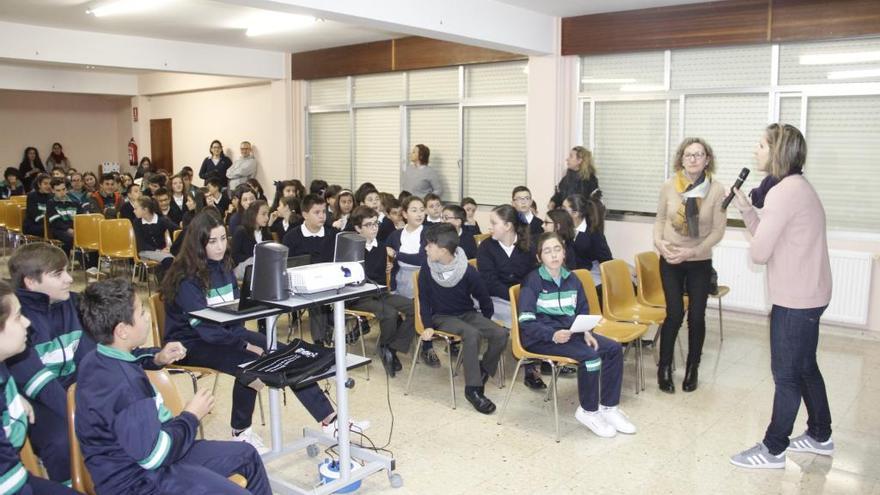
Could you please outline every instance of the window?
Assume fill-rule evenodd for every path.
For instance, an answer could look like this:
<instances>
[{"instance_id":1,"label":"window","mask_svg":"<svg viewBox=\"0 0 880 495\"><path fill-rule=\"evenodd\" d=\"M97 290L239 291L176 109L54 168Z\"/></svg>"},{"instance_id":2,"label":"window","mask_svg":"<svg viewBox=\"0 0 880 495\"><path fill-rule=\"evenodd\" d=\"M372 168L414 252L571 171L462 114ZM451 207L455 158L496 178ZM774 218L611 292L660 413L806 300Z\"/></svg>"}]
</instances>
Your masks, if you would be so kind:
<instances>
[{"instance_id":1,"label":"window","mask_svg":"<svg viewBox=\"0 0 880 495\"><path fill-rule=\"evenodd\" d=\"M478 203L496 205L510 202L510 194L513 188L526 183L525 115L525 106L508 106L506 107L475 107L465 109L464 174L465 183L464 192L465 196L473 197Z\"/></svg>"},{"instance_id":2,"label":"window","mask_svg":"<svg viewBox=\"0 0 880 495\"><path fill-rule=\"evenodd\" d=\"M371 182L381 191L395 191L399 190L400 158L400 129L399 110L395 107L355 110L355 167L354 180L350 187L355 187L364 182Z\"/></svg>"},{"instance_id":3,"label":"window","mask_svg":"<svg viewBox=\"0 0 880 495\"><path fill-rule=\"evenodd\" d=\"M340 184L349 185L351 181L351 166L349 116L348 112L336 112L312 114L309 119L309 137L310 147L308 156L313 177L320 177L332 184Z\"/></svg>"},{"instance_id":4,"label":"window","mask_svg":"<svg viewBox=\"0 0 880 495\"><path fill-rule=\"evenodd\" d=\"M414 107L409 110L408 123L409 144L405 151L409 152L415 144L427 144L430 149L430 166L438 171L442 179L443 199L447 201L460 201L460 169L459 165L460 149L459 108L455 107Z\"/></svg>"}]
</instances>

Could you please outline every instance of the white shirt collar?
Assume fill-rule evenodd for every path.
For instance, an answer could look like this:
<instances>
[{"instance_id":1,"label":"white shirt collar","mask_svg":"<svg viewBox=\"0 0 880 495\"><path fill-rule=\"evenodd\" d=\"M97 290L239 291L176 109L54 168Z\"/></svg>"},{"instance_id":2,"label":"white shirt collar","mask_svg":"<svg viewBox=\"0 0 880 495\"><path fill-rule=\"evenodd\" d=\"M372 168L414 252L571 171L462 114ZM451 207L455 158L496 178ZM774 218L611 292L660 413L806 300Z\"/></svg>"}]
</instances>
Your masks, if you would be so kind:
<instances>
[{"instance_id":1,"label":"white shirt collar","mask_svg":"<svg viewBox=\"0 0 880 495\"><path fill-rule=\"evenodd\" d=\"M380 224L382 223L386 215L383 213L379 213L378 220L376 221Z\"/></svg>"},{"instance_id":2,"label":"white shirt collar","mask_svg":"<svg viewBox=\"0 0 880 495\"><path fill-rule=\"evenodd\" d=\"M378 247L378 242L376 238L375 238L370 242L365 244L366 251L370 251L374 248Z\"/></svg>"},{"instance_id":3,"label":"white shirt collar","mask_svg":"<svg viewBox=\"0 0 880 495\"><path fill-rule=\"evenodd\" d=\"M532 221L534 217L534 214L529 211L529 212L523 215L525 220L526 224L531 224Z\"/></svg>"},{"instance_id":4,"label":"white shirt collar","mask_svg":"<svg viewBox=\"0 0 880 495\"><path fill-rule=\"evenodd\" d=\"M143 225L154 225L158 223L158 221L159 215L154 213L151 219L149 220L142 218L141 220Z\"/></svg>"},{"instance_id":5,"label":"white shirt collar","mask_svg":"<svg viewBox=\"0 0 880 495\"><path fill-rule=\"evenodd\" d=\"M584 233L587 232L587 223L585 219L577 226L576 231L580 233Z\"/></svg>"},{"instance_id":6,"label":"white shirt collar","mask_svg":"<svg viewBox=\"0 0 880 495\"><path fill-rule=\"evenodd\" d=\"M301 230L303 237L324 237L325 233L325 228L322 226L318 233L311 233L306 226L304 222L301 226Z\"/></svg>"},{"instance_id":7,"label":"white shirt collar","mask_svg":"<svg viewBox=\"0 0 880 495\"><path fill-rule=\"evenodd\" d=\"M499 244L508 257L511 257L513 252L516 247L517 241L518 239L515 235L513 242L510 246L507 246L503 243L499 241Z\"/></svg>"},{"instance_id":8,"label":"white shirt collar","mask_svg":"<svg viewBox=\"0 0 880 495\"><path fill-rule=\"evenodd\" d=\"M256 229L254 232L254 236L255 240L257 243L261 243L263 241L262 236L262 230L260 229Z\"/></svg>"}]
</instances>

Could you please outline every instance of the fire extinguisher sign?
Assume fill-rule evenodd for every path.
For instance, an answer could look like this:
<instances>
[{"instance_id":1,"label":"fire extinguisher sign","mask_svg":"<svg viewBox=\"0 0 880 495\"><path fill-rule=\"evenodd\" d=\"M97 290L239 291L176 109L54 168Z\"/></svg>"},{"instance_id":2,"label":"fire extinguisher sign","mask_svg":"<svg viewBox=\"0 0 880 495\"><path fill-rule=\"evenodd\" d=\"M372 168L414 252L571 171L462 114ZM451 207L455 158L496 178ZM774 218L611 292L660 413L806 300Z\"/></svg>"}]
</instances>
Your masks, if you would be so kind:
<instances>
[{"instance_id":1,"label":"fire extinguisher sign","mask_svg":"<svg viewBox=\"0 0 880 495\"><path fill-rule=\"evenodd\" d=\"M132 112L133 122L138 122L138 107L132 107Z\"/></svg>"}]
</instances>

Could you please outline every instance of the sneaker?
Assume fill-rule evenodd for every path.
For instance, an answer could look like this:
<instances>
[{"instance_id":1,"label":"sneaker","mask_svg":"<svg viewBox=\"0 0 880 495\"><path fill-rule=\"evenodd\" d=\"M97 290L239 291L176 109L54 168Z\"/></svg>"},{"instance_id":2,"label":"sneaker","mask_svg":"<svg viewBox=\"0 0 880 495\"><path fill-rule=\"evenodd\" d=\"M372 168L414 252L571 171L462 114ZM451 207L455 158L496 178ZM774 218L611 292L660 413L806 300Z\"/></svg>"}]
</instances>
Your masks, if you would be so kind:
<instances>
[{"instance_id":1,"label":"sneaker","mask_svg":"<svg viewBox=\"0 0 880 495\"><path fill-rule=\"evenodd\" d=\"M579 406L574 416L578 421L589 429L595 434L600 437L607 438L613 438L616 434L616 428L608 423L605 419L603 414L598 411L589 412L580 407Z\"/></svg>"},{"instance_id":2,"label":"sneaker","mask_svg":"<svg viewBox=\"0 0 880 495\"><path fill-rule=\"evenodd\" d=\"M620 410L618 406L608 407L604 406L600 406L600 412L604 420L610 425L614 427L617 432L625 434L634 434L637 430L633 423L629 419L627 415Z\"/></svg>"},{"instance_id":3,"label":"sneaker","mask_svg":"<svg viewBox=\"0 0 880 495\"><path fill-rule=\"evenodd\" d=\"M831 456L834 452L834 444L831 438L824 442L820 442L809 436L807 432L791 440L787 450L793 452L803 452L812 453L820 455Z\"/></svg>"},{"instance_id":4,"label":"sneaker","mask_svg":"<svg viewBox=\"0 0 880 495\"><path fill-rule=\"evenodd\" d=\"M86 270L86 272L88 275L97 277L99 273L99 269L96 267L91 267Z\"/></svg>"},{"instance_id":5,"label":"sneaker","mask_svg":"<svg viewBox=\"0 0 880 495\"><path fill-rule=\"evenodd\" d=\"M361 434L370 427L370 422L367 420L359 421L349 420L349 432L359 435ZM322 430L325 435L337 438L338 430L338 418L334 418L332 422L326 425L321 424Z\"/></svg>"},{"instance_id":6,"label":"sneaker","mask_svg":"<svg viewBox=\"0 0 880 495\"><path fill-rule=\"evenodd\" d=\"M270 450L264 443L261 437L250 427L242 431L237 434L233 433L232 438L233 441L241 441L252 445L257 451L259 455L263 455L269 452Z\"/></svg>"},{"instance_id":7,"label":"sneaker","mask_svg":"<svg viewBox=\"0 0 880 495\"><path fill-rule=\"evenodd\" d=\"M763 443L759 442L755 446L735 455L730 457L730 462L734 465L745 468L758 469L783 469L785 466L785 452L778 455L772 455Z\"/></svg>"}]
</instances>

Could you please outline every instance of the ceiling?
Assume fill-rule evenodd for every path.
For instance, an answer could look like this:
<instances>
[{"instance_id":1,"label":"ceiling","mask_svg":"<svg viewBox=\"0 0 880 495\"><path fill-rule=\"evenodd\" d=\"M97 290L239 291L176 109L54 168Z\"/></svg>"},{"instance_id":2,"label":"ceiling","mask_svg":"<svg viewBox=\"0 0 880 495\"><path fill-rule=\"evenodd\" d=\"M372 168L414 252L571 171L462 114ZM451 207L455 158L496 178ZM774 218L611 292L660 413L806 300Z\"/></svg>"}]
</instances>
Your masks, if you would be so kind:
<instances>
[{"instance_id":1,"label":"ceiling","mask_svg":"<svg viewBox=\"0 0 880 495\"><path fill-rule=\"evenodd\" d=\"M282 15L276 12L208 0L142 0L151 7L139 12L98 18L86 13L87 9L106 2L95 0L1 0L0 5L0 20L19 23L105 33L131 35L162 39L290 52L297 52L395 38L402 35L331 21L321 21L300 30L252 37L245 36L246 27L255 20Z\"/></svg>"},{"instance_id":2,"label":"ceiling","mask_svg":"<svg viewBox=\"0 0 880 495\"><path fill-rule=\"evenodd\" d=\"M708 0L494 0L502 3L517 6L529 10L559 17L567 17L591 14L649 8L690 3L702 3Z\"/></svg>"}]
</instances>

